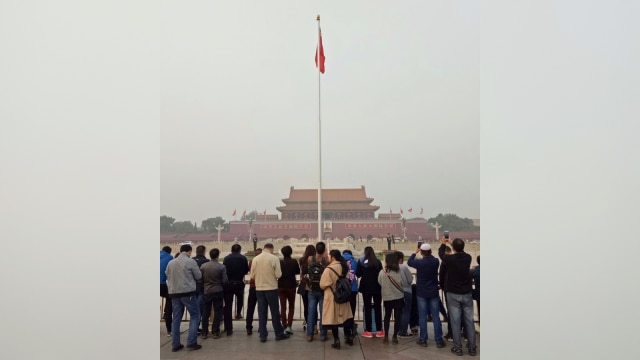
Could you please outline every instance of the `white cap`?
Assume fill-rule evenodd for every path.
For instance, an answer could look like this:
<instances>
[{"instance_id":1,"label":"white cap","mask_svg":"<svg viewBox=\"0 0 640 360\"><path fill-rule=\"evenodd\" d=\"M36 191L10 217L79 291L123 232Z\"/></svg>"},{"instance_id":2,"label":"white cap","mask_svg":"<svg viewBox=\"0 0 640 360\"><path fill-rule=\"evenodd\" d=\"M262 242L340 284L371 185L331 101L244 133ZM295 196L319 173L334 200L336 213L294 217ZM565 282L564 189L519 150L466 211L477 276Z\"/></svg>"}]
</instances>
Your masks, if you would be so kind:
<instances>
[{"instance_id":1,"label":"white cap","mask_svg":"<svg viewBox=\"0 0 640 360\"><path fill-rule=\"evenodd\" d=\"M425 251L431 250L431 246L430 245L425 243L420 246L420 250Z\"/></svg>"}]
</instances>

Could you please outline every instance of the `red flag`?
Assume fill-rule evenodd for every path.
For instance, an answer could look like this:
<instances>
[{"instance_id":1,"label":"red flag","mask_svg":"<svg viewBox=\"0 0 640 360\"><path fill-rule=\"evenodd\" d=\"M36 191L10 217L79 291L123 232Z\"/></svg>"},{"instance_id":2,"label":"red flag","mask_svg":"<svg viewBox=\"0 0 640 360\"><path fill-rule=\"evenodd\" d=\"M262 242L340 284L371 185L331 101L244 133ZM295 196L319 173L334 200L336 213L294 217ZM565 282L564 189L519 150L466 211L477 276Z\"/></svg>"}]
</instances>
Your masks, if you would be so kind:
<instances>
[{"instance_id":1,"label":"red flag","mask_svg":"<svg viewBox=\"0 0 640 360\"><path fill-rule=\"evenodd\" d=\"M423 213L423 208L421 208L420 213L421 216Z\"/></svg>"},{"instance_id":2,"label":"red flag","mask_svg":"<svg viewBox=\"0 0 640 360\"><path fill-rule=\"evenodd\" d=\"M411 213L412 212L412 208L411 208L407 210L409 211L407 212Z\"/></svg>"},{"instance_id":3,"label":"red flag","mask_svg":"<svg viewBox=\"0 0 640 360\"><path fill-rule=\"evenodd\" d=\"M246 216L246 208L243 212L242 216L244 216L242 217Z\"/></svg>"},{"instance_id":4,"label":"red flag","mask_svg":"<svg viewBox=\"0 0 640 360\"><path fill-rule=\"evenodd\" d=\"M236 216L236 210L235 208L232 214L232 216Z\"/></svg>"},{"instance_id":5,"label":"red flag","mask_svg":"<svg viewBox=\"0 0 640 360\"><path fill-rule=\"evenodd\" d=\"M400 212L400 214L403 214L403 211L401 207Z\"/></svg>"},{"instance_id":6,"label":"red flag","mask_svg":"<svg viewBox=\"0 0 640 360\"><path fill-rule=\"evenodd\" d=\"M325 58L322 40L321 30L319 28L319 42L316 50L315 57L315 61L316 67L319 67L319 71L324 74L325 70Z\"/></svg>"}]
</instances>

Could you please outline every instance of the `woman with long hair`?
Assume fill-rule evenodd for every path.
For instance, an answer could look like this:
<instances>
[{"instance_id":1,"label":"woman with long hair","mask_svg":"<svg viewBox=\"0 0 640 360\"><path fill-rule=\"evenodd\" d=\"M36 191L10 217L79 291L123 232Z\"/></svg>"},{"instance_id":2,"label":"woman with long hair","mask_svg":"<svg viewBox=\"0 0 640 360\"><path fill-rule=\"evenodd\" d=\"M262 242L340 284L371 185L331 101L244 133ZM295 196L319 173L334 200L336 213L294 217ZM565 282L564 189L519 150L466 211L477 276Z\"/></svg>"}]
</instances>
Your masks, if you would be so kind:
<instances>
[{"instance_id":1,"label":"woman with long hair","mask_svg":"<svg viewBox=\"0 0 640 360\"><path fill-rule=\"evenodd\" d=\"M388 253L385 258L385 268L378 274L378 282L381 286L382 298L384 302L385 315L384 316L384 334L383 343L388 344L389 340L388 335L390 324L390 320L392 312L394 316L394 330L392 340L392 344L398 344L397 336L401 326L402 318L402 311L404 304L404 295L403 288L407 284L400 270L397 253Z\"/></svg>"},{"instance_id":2,"label":"woman with long hair","mask_svg":"<svg viewBox=\"0 0 640 360\"><path fill-rule=\"evenodd\" d=\"M324 292L324 299L322 313L322 326L331 329L334 340L334 342L331 346L336 349L340 349L339 326L343 326L345 334L345 341L348 345L353 346L353 338L351 334L353 315L349 302L339 304L334 301L334 292L336 288L339 277L347 276L349 269L346 262L338 250L333 249L329 253L329 263L322 274L320 281L320 287Z\"/></svg>"},{"instance_id":3,"label":"woman with long hair","mask_svg":"<svg viewBox=\"0 0 640 360\"><path fill-rule=\"evenodd\" d=\"M287 245L282 248L281 252L284 258L280 262L282 275L278 280L278 291L280 303L280 311L282 323L285 332L289 334L293 334L292 325L294 314L296 291L296 275L300 274L300 267L298 262L291 257L293 252L291 246ZM289 308L288 317L286 312L287 306L288 301Z\"/></svg>"},{"instance_id":4,"label":"woman with long hair","mask_svg":"<svg viewBox=\"0 0 640 360\"><path fill-rule=\"evenodd\" d=\"M300 276L300 283L304 285L302 288L301 295L303 303L303 317L304 315L303 331L306 331L307 322L308 318L308 299L307 295L308 287L308 261L309 257L313 257L317 254L314 245L308 245L305 249L303 256L299 259L300 269L301 269Z\"/></svg>"},{"instance_id":5,"label":"woman with long hair","mask_svg":"<svg viewBox=\"0 0 640 360\"><path fill-rule=\"evenodd\" d=\"M382 268L382 263L378 260L372 247L367 245L364 250L364 256L359 261L356 271L356 276L360 278L359 291L363 297L365 328L361 335L362 337L373 338L372 329L372 308L375 316L376 328L377 332L375 333L376 337L383 337L385 333L382 329L382 312L381 305L382 301L381 294L381 287L378 281L378 275Z\"/></svg>"}]
</instances>

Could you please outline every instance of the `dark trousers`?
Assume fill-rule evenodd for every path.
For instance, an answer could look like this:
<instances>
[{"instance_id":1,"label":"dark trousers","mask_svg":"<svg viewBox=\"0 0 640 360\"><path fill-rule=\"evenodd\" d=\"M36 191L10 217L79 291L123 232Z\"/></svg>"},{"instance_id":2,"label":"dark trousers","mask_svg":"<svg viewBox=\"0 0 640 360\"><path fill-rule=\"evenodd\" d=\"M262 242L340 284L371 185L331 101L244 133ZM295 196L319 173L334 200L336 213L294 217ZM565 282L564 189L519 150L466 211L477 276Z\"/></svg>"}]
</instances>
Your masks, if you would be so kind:
<instances>
[{"instance_id":1,"label":"dark trousers","mask_svg":"<svg viewBox=\"0 0 640 360\"><path fill-rule=\"evenodd\" d=\"M400 330L402 319L402 311L404 304L404 297L399 299L388 301L384 301L385 314L384 317L384 327L385 335L389 335L390 321L392 311L394 318L394 329L393 336L397 336L397 335Z\"/></svg>"},{"instance_id":2,"label":"dark trousers","mask_svg":"<svg viewBox=\"0 0 640 360\"><path fill-rule=\"evenodd\" d=\"M417 287L414 283L412 286L412 299L411 310L410 314L409 327L412 328L417 327L419 324L419 316L417 302Z\"/></svg>"},{"instance_id":3,"label":"dark trousers","mask_svg":"<svg viewBox=\"0 0 640 360\"><path fill-rule=\"evenodd\" d=\"M213 333L220 333L220 325L223 308L224 293L221 291L216 293L204 294L203 297L202 330L203 334L206 335L210 332L208 330L209 320L211 313L212 307L214 313L212 326L211 331Z\"/></svg>"},{"instance_id":4,"label":"dark trousers","mask_svg":"<svg viewBox=\"0 0 640 360\"><path fill-rule=\"evenodd\" d=\"M293 322L295 306L295 302L296 292L297 288L279 288L278 293L280 304L280 312L282 320L282 324L284 328L292 326ZM289 310L287 315L287 302L289 306Z\"/></svg>"},{"instance_id":5,"label":"dark trousers","mask_svg":"<svg viewBox=\"0 0 640 360\"><path fill-rule=\"evenodd\" d=\"M280 321L280 315L278 305L278 289L273 290L257 291L256 292L258 303L259 331L259 335L261 339L266 339L268 335L267 324L268 312L270 311L272 319L272 324L276 337L281 337L284 333L284 329Z\"/></svg>"},{"instance_id":6,"label":"dark trousers","mask_svg":"<svg viewBox=\"0 0 640 360\"><path fill-rule=\"evenodd\" d=\"M165 322L167 333L171 333L172 319L172 298L167 297L168 293L168 288L166 284L160 284L160 296L164 298L165 302L163 314L163 318Z\"/></svg>"},{"instance_id":7,"label":"dark trousers","mask_svg":"<svg viewBox=\"0 0 640 360\"><path fill-rule=\"evenodd\" d=\"M332 333L334 340L339 340L339 327L342 326L344 330L344 334L345 338L351 338L352 336L352 329L354 325L354 320L355 319L351 318L347 320L341 325L322 325L326 328L330 329Z\"/></svg>"},{"instance_id":8,"label":"dark trousers","mask_svg":"<svg viewBox=\"0 0 640 360\"><path fill-rule=\"evenodd\" d=\"M241 312L243 305L244 288L245 286L244 282L234 281L230 281L225 288L224 293L224 327L227 334L231 333L233 329L233 318L232 311L233 301L234 295L236 298L236 314L241 316Z\"/></svg>"},{"instance_id":9,"label":"dark trousers","mask_svg":"<svg viewBox=\"0 0 640 360\"><path fill-rule=\"evenodd\" d=\"M303 312L304 320L305 324L307 324L308 318L308 300L307 291L305 290L304 294L301 294L302 299L303 303Z\"/></svg>"},{"instance_id":10,"label":"dark trousers","mask_svg":"<svg viewBox=\"0 0 640 360\"><path fill-rule=\"evenodd\" d=\"M382 299L381 294L375 294L375 295L363 293L364 316L365 324L365 330L370 332L372 328L371 310L373 309L375 314L376 328L379 332L382 328Z\"/></svg>"},{"instance_id":11,"label":"dark trousers","mask_svg":"<svg viewBox=\"0 0 640 360\"><path fill-rule=\"evenodd\" d=\"M251 329L253 328L252 324L255 310L257 302L256 289L254 286L249 289L248 302L246 310L246 329Z\"/></svg>"}]
</instances>

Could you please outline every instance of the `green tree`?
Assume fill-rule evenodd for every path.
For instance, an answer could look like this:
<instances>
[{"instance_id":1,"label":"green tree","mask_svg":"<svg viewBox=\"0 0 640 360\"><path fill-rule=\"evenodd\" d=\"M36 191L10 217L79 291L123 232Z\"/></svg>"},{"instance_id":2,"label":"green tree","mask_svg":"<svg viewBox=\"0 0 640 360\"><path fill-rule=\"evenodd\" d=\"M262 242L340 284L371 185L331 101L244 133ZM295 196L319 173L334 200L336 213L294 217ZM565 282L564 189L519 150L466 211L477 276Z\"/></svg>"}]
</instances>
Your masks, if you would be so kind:
<instances>
[{"instance_id":1,"label":"green tree","mask_svg":"<svg viewBox=\"0 0 640 360\"><path fill-rule=\"evenodd\" d=\"M255 222L256 218L257 212L254 210L245 215L246 216L241 216L241 221L245 221L254 220Z\"/></svg>"},{"instance_id":2,"label":"green tree","mask_svg":"<svg viewBox=\"0 0 640 360\"><path fill-rule=\"evenodd\" d=\"M180 222L175 222L173 225L174 232L177 233L191 233L196 232L196 230L194 226L194 224L189 221L178 221Z\"/></svg>"},{"instance_id":3,"label":"green tree","mask_svg":"<svg viewBox=\"0 0 640 360\"><path fill-rule=\"evenodd\" d=\"M160 232L163 233L172 233L174 232L173 225L175 221L175 219L171 217L164 215L163 214L160 218Z\"/></svg>"},{"instance_id":4,"label":"green tree","mask_svg":"<svg viewBox=\"0 0 640 360\"><path fill-rule=\"evenodd\" d=\"M228 223L221 217L219 216L214 218L209 218L201 222L201 230L204 232L213 233L217 233L217 229L215 228L219 225L223 226L222 232L228 232L229 230L229 223Z\"/></svg>"},{"instance_id":5,"label":"green tree","mask_svg":"<svg viewBox=\"0 0 640 360\"><path fill-rule=\"evenodd\" d=\"M436 222L441 225L440 231L441 233L446 230L453 231L475 231L479 230L479 227L474 225L472 219L466 218L462 218L454 214L443 214L439 213L436 217L429 218L428 221L431 224L435 224Z\"/></svg>"}]
</instances>

